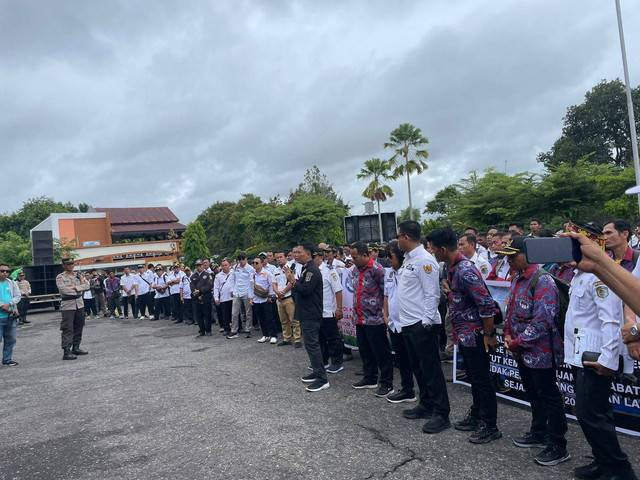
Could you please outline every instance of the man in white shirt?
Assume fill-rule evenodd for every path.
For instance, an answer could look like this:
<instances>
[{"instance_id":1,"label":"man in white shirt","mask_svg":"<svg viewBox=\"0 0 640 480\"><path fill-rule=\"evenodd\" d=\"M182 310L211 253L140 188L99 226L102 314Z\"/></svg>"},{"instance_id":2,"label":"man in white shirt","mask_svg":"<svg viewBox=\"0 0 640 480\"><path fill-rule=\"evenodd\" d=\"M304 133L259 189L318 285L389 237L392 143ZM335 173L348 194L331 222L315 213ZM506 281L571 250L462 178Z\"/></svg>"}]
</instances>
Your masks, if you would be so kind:
<instances>
[{"instance_id":1,"label":"man in white shirt","mask_svg":"<svg viewBox=\"0 0 640 480\"><path fill-rule=\"evenodd\" d=\"M410 360L420 391L420 402L415 408L403 411L403 415L408 419L428 418L422 429L426 433L438 433L450 427L449 415L450 407L445 380L440 363L438 329L434 326L442 324L438 308L440 299L439 266L433 255L426 251L421 243L421 234L420 225L414 221L404 221L398 227L398 243L401 250L405 252L403 271L398 283L399 325L409 353Z\"/></svg>"},{"instance_id":2,"label":"man in white shirt","mask_svg":"<svg viewBox=\"0 0 640 480\"><path fill-rule=\"evenodd\" d=\"M253 314L260 324L263 336L257 342L264 343L268 341L272 344L277 344L277 333L274 320L272 314L270 299L274 294L273 289L273 277L265 267L261 257L256 257L253 261L253 267L255 271L250 279L250 287L248 291L249 302L252 307Z\"/></svg>"},{"instance_id":3,"label":"man in white shirt","mask_svg":"<svg viewBox=\"0 0 640 480\"><path fill-rule=\"evenodd\" d=\"M178 263L173 265L172 270L167 276L167 285L169 285L169 292L171 299L171 304L172 316L174 323L182 323L183 319L182 304L180 300L180 292L181 280L185 275Z\"/></svg>"},{"instance_id":4,"label":"man in white shirt","mask_svg":"<svg viewBox=\"0 0 640 480\"><path fill-rule=\"evenodd\" d=\"M213 294L214 302L218 310L221 328L223 328L225 335L228 339L237 338L237 333L233 337L231 331L232 307L233 300L234 278L229 261L226 258L221 261L221 271L215 276L214 281Z\"/></svg>"},{"instance_id":5,"label":"man in white shirt","mask_svg":"<svg viewBox=\"0 0 640 480\"><path fill-rule=\"evenodd\" d=\"M482 278L486 280L492 269L490 263L484 258L479 255L476 248L478 246L476 237L471 234L463 234L458 241L458 247L462 254L475 265L482 275Z\"/></svg>"},{"instance_id":6,"label":"man in white shirt","mask_svg":"<svg viewBox=\"0 0 640 480\"><path fill-rule=\"evenodd\" d=\"M255 271L253 267L247 263L247 257L246 253L242 252L236 257L238 262L233 269L234 282L232 312L232 316L231 337L239 333L241 326L240 316L242 307L244 307L246 314L245 334L247 338L251 338L251 332L253 323L252 310L249 300L250 281Z\"/></svg>"},{"instance_id":7,"label":"man in white shirt","mask_svg":"<svg viewBox=\"0 0 640 480\"><path fill-rule=\"evenodd\" d=\"M602 282L594 274L578 271L571 282L569 304L565 322L564 334L565 362L574 367L575 382L576 416L586 438L592 449L594 460L591 464L576 468L575 473L576 478L623 479L636 478L627 456L621 449L616 433L612 407L609 401L612 377L619 368L624 368L625 373L632 373L633 363L622 361L627 352L622 343L620 332L623 310L622 301Z\"/></svg>"},{"instance_id":8,"label":"man in white shirt","mask_svg":"<svg viewBox=\"0 0 640 480\"><path fill-rule=\"evenodd\" d=\"M152 280L147 280L147 270L144 265L138 265L138 273L135 277L136 281L136 289L137 295L136 304L138 312L138 318L142 319L151 318L151 312L147 313L149 294L151 287Z\"/></svg>"},{"instance_id":9,"label":"man in white shirt","mask_svg":"<svg viewBox=\"0 0 640 480\"><path fill-rule=\"evenodd\" d=\"M166 318L168 318L170 314L170 300L169 287L167 284L167 275L162 266L158 264L155 269L155 276L153 281L151 287L154 292L154 316L153 320L159 320L162 314Z\"/></svg>"},{"instance_id":10,"label":"man in white shirt","mask_svg":"<svg viewBox=\"0 0 640 480\"><path fill-rule=\"evenodd\" d=\"M122 304L124 312L124 318L128 318L129 306L130 304L132 308L133 317L137 319L136 291L137 283L135 275L131 273L129 267L125 267L124 272L120 279L120 284L122 291Z\"/></svg>"},{"instance_id":11,"label":"man in white shirt","mask_svg":"<svg viewBox=\"0 0 640 480\"><path fill-rule=\"evenodd\" d=\"M340 275L340 270L344 268L345 264L340 260L336 256L337 252L337 248L334 246L328 246L324 252L325 256L325 262L329 269L330 270L336 270Z\"/></svg>"},{"instance_id":12,"label":"man in white shirt","mask_svg":"<svg viewBox=\"0 0 640 480\"><path fill-rule=\"evenodd\" d=\"M180 281L180 299L182 306L182 311L183 321L188 325L194 325L194 319L190 278L192 274L191 270L188 266L183 270L184 274Z\"/></svg>"},{"instance_id":13,"label":"man in white shirt","mask_svg":"<svg viewBox=\"0 0 640 480\"><path fill-rule=\"evenodd\" d=\"M275 271L273 289L277 299L276 303L278 311L278 315L282 329L283 338L278 344L278 346L285 346L294 343L295 348L302 347L301 338L300 322L294 318L295 306L292 295L293 284L287 280L285 269L289 270L285 253L281 251L276 253L275 257L279 267Z\"/></svg>"},{"instance_id":14,"label":"man in white shirt","mask_svg":"<svg viewBox=\"0 0 640 480\"><path fill-rule=\"evenodd\" d=\"M343 342L338 328L337 321L341 319L343 315L342 304L342 287L339 276L336 270L330 268L328 264L324 262L323 252L316 251L313 257L314 262L321 272L323 283L323 317L320 329L320 345L325 366L331 359L331 363L326 368L326 373L335 374L343 370Z\"/></svg>"},{"instance_id":15,"label":"man in white shirt","mask_svg":"<svg viewBox=\"0 0 640 480\"><path fill-rule=\"evenodd\" d=\"M476 250L478 254L478 256L482 258L487 261L488 261L489 257L489 253L487 249L483 246L477 243L476 244ZM466 234L470 234L473 235L477 240L478 234L478 230L473 227L467 227L464 232L465 236Z\"/></svg>"}]
</instances>

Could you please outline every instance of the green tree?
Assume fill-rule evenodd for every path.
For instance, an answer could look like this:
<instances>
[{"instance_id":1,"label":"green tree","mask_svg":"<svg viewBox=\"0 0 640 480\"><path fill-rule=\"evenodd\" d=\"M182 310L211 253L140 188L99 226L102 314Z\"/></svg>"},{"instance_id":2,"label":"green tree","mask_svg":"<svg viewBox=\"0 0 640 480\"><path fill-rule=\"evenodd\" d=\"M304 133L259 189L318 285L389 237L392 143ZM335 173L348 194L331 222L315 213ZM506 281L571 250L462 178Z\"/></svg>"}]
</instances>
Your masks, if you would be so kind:
<instances>
[{"instance_id":1,"label":"green tree","mask_svg":"<svg viewBox=\"0 0 640 480\"><path fill-rule=\"evenodd\" d=\"M612 81L602 81L587 92L583 103L569 107L564 118L562 134L549 151L539 154L537 160L552 170L565 162L574 165L581 159L598 164L612 164L620 167L632 164L629 122L626 105L625 87L621 80L617 79ZM636 120L636 129L640 128L640 86L632 90Z\"/></svg>"},{"instance_id":2,"label":"green tree","mask_svg":"<svg viewBox=\"0 0 640 480\"><path fill-rule=\"evenodd\" d=\"M335 191L331 183L325 174L321 172L319 168L314 164L312 167L306 170L302 181L295 190L290 193L289 197L289 201L292 201L297 196L303 194L309 194L324 197L344 208L348 209L349 207Z\"/></svg>"},{"instance_id":3,"label":"green tree","mask_svg":"<svg viewBox=\"0 0 640 480\"><path fill-rule=\"evenodd\" d=\"M0 215L0 231L14 231L23 238L28 239L30 235L30 230L48 217L52 213L56 213L77 212L77 209L70 203L63 203L57 202L48 197L43 196L27 200L19 210L13 213L9 214Z\"/></svg>"},{"instance_id":4,"label":"green tree","mask_svg":"<svg viewBox=\"0 0 640 480\"><path fill-rule=\"evenodd\" d=\"M364 197L377 202L377 206L379 230L379 237L381 242L383 239L383 230L380 203L385 201L394 194L390 186L383 183L385 180L389 180L393 178L391 171L391 162L375 158L366 160L357 177L359 179L371 180L362 193Z\"/></svg>"},{"instance_id":5,"label":"green tree","mask_svg":"<svg viewBox=\"0 0 640 480\"><path fill-rule=\"evenodd\" d=\"M426 159L428 158L428 152L424 146L428 144L428 140L422 133L420 129L408 123L404 123L391 132L389 142L384 143L384 147L393 149L395 153L390 160L391 165L394 169L393 174L395 178L406 175L408 191L409 205L410 212L414 211L413 210L410 179L410 175L414 173L420 174L427 169ZM397 162L400 157L404 160L404 163Z\"/></svg>"},{"instance_id":6,"label":"green tree","mask_svg":"<svg viewBox=\"0 0 640 480\"><path fill-rule=\"evenodd\" d=\"M211 255L207 243L207 238L202 224L196 220L188 225L182 237L182 252L187 265L193 265L196 260L200 258L207 258Z\"/></svg>"},{"instance_id":7,"label":"green tree","mask_svg":"<svg viewBox=\"0 0 640 480\"><path fill-rule=\"evenodd\" d=\"M10 231L0 234L0 262L4 263L13 268L31 264L31 245L30 241L25 239L13 231Z\"/></svg>"},{"instance_id":8,"label":"green tree","mask_svg":"<svg viewBox=\"0 0 640 480\"><path fill-rule=\"evenodd\" d=\"M397 222L399 223L408 220L414 220L420 223L421 215L420 210L414 207L411 212L408 207L405 209L400 211L397 217Z\"/></svg>"}]
</instances>

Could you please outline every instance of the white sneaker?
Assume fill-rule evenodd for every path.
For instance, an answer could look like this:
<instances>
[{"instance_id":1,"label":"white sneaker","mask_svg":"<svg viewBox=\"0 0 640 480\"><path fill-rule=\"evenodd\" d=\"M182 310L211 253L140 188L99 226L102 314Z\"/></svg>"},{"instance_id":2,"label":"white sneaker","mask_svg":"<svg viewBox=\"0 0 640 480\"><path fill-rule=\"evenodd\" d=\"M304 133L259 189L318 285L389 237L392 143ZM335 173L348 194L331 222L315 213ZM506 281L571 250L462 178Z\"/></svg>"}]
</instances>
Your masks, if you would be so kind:
<instances>
[{"instance_id":1,"label":"white sneaker","mask_svg":"<svg viewBox=\"0 0 640 480\"><path fill-rule=\"evenodd\" d=\"M121 319L124 319L124 315L121 315L117 318Z\"/></svg>"},{"instance_id":2,"label":"white sneaker","mask_svg":"<svg viewBox=\"0 0 640 480\"><path fill-rule=\"evenodd\" d=\"M257 340L259 344L260 343L265 343L268 339L268 337L264 336L261 337L261 338Z\"/></svg>"},{"instance_id":3,"label":"white sneaker","mask_svg":"<svg viewBox=\"0 0 640 480\"><path fill-rule=\"evenodd\" d=\"M271 337L270 342L272 344L277 344L277 338L275 337Z\"/></svg>"}]
</instances>

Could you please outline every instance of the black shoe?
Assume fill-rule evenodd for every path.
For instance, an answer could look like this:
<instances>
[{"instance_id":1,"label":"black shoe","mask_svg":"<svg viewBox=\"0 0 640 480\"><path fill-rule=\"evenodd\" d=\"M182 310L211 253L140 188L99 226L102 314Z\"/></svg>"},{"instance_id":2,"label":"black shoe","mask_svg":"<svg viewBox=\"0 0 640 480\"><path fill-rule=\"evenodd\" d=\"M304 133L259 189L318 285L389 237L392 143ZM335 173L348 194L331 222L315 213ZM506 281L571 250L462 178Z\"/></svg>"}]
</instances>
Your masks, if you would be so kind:
<instances>
[{"instance_id":1,"label":"black shoe","mask_svg":"<svg viewBox=\"0 0 640 480\"><path fill-rule=\"evenodd\" d=\"M530 432L528 432L520 437L513 438L513 442L517 447L524 448L542 448L546 447L546 445L543 438Z\"/></svg>"},{"instance_id":2,"label":"black shoe","mask_svg":"<svg viewBox=\"0 0 640 480\"><path fill-rule=\"evenodd\" d=\"M368 380L364 379L363 379L351 385L355 389L374 389L378 386L377 382L372 382Z\"/></svg>"},{"instance_id":3,"label":"black shoe","mask_svg":"<svg viewBox=\"0 0 640 480\"><path fill-rule=\"evenodd\" d=\"M592 480L600 478L603 473L602 467L595 460L589 464L574 468L574 476L576 479L587 480Z\"/></svg>"},{"instance_id":4,"label":"black shoe","mask_svg":"<svg viewBox=\"0 0 640 480\"><path fill-rule=\"evenodd\" d=\"M476 431L479 425L479 421L477 417L472 414L472 410L470 408L466 415L463 419L459 421L454 423L454 429L461 431Z\"/></svg>"},{"instance_id":5,"label":"black shoe","mask_svg":"<svg viewBox=\"0 0 640 480\"><path fill-rule=\"evenodd\" d=\"M201 332L199 332L196 336L196 338L203 337L205 336L205 333Z\"/></svg>"},{"instance_id":6,"label":"black shoe","mask_svg":"<svg viewBox=\"0 0 640 480\"><path fill-rule=\"evenodd\" d=\"M30 324L31 322L31 321L24 319L26 320L24 320L20 323L25 324Z\"/></svg>"},{"instance_id":7,"label":"black shoe","mask_svg":"<svg viewBox=\"0 0 640 480\"><path fill-rule=\"evenodd\" d=\"M173 322L176 324L183 323L183 320L177 320Z\"/></svg>"},{"instance_id":8,"label":"black shoe","mask_svg":"<svg viewBox=\"0 0 640 480\"><path fill-rule=\"evenodd\" d=\"M62 360L76 360L77 358L76 356L71 353L71 349L69 348L65 348L64 351Z\"/></svg>"},{"instance_id":9,"label":"black shoe","mask_svg":"<svg viewBox=\"0 0 640 480\"><path fill-rule=\"evenodd\" d=\"M421 405L417 405L417 406L411 409L407 409L402 412L403 416L408 419L429 419L432 415L432 411L425 408Z\"/></svg>"},{"instance_id":10,"label":"black shoe","mask_svg":"<svg viewBox=\"0 0 640 480\"><path fill-rule=\"evenodd\" d=\"M301 348L302 346L302 344L299 340L298 342L294 342L294 348Z\"/></svg>"},{"instance_id":11,"label":"black shoe","mask_svg":"<svg viewBox=\"0 0 640 480\"><path fill-rule=\"evenodd\" d=\"M426 421L422 428L423 433L434 434L439 433L451 427L451 425L448 417L444 417L440 415L433 415Z\"/></svg>"},{"instance_id":12,"label":"black shoe","mask_svg":"<svg viewBox=\"0 0 640 480\"><path fill-rule=\"evenodd\" d=\"M554 466L566 461L568 461L571 457L565 448L561 447L557 445L548 446L534 457L534 461L538 464L544 466Z\"/></svg>"},{"instance_id":13,"label":"black shoe","mask_svg":"<svg viewBox=\"0 0 640 480\"><path fill-rule=\"evenodd\" d=\"M375 396L378 397L383 398L390 394L394 394L394 390L392 387L386 386L381 386L383 385L379 386L375 393Z\"/></svg>"},{"instance_id":14,"label":"black shoe","mask_svg":"<svg viewBox=\"0 0 640 480\"><path fill-rule=\"evenodd\" d=\"M235 339L239 337L238 333L235 333L231 332L225 337L228 339Z\"/></svg>"},{"instance_id":15,"label":"black shoe","mask_svg":"<svg viewBox=\"0 0 640 480\"><path fill-rule=\"evenodd\" d=\"M392 393L387 395L385 399L391 403L415 402L417 399L414 393L412 392L399 391L399 392Z\"/></svg>"},{"instance_id":16,"label":"black shoe","mask_svg":"<svg viewBox=\"0 0 640 480\"><path fill-rule=\"evenodd\" d=\"M498 439L502 437L502 433L495 427L489 427L483 424L469 436L469 443L480 444L485 444Z\"/></svg>"},{"instance_id":17,"label":"black shoe","mask_svg":"<svg viewBox=\"0 0 640 480\"><path fill-rule=\"evenodd\" d=\"M279 342L278 341L277 346L284 346L291 345L291 342L289 341L283 340Z\"/></svg>"},{"instance_id":18,"label":"black shoe","mask_svg":"<svg viewBox=\"0 0 640 480\"><path fill-rule=\"evenodd\" d=\"M245 338L251 338L252 334L251 336L251 333L246 333Z\"/></svg>"},{"instance_id":19,"label":"black shoe","mask_svg":"<svg viewBox=\"0 0 640 480\"><path fill-rule=\"evenodd\" d=\"M77 356L80 355L86 355L90 352L82 350L79 346L74 346L72 349L72 353Z\"/></svg>"},{"instance_id":20,"label":"black shoe","mask_svg":"<svg viewBox=\"0 0 640 480\"><path fill-rule=\"evenodd\" d=\"M301 380L305 383L312 383L316 381L317 379L316 375L313 372L302 377L301 376Z\"/></svg>"},{"instance_id":21,"label":"black shoe","mask_svg":"<svg viewBox=\"0 0 640 480\"><path fill-rule=\"evenodd\" d=\"M333 364L326 368L326 372L332 374L336 374L344 370L344 367L341 365L333 365Z\"/></svg>"},{"instance_id":22,"label":"black shoe","mask_svg":"<svg viewBox=\"0 0 640 480\"><path fill-rule=\"evenodd\" d=\"M18 366L18 362L17 362L13 360L10 360L6 362L1 363L3 364L3 365L11 367L12 366Z\"/></svg>"},{"instance_id":23,"label":"black shoe","mask_svg":"<svg viewBox=\"0 0 640 480\"><path fill-rule=\"evenodd\" d=\"M315 392L323 390L329 388L330 386L329 382L326 380L317 379L312 383L306 387L306 390L310 392Z\"/></svg>"}]
</instances>

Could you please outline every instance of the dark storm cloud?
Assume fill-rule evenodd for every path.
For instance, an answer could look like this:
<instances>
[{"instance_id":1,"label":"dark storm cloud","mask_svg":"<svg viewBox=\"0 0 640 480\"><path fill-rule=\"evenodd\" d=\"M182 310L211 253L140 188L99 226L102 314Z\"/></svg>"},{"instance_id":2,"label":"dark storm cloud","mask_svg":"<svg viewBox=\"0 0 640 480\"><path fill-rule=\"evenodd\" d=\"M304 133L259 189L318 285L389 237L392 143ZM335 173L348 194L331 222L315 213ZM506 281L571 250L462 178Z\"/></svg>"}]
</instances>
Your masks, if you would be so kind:
<instances>
[{"instance_id":1,"label":"dark storm cloud","mask_svg":"<svg viewBox=\"0 0 640 480\"><path fill-rule=\"evenodd\" d=\"M300 180L305 169L316 163L328 175L345 199L360 210L362 184L354 179L364 159L390 155L381 148L393 128L406 121L421 127L430 140L430 169L414 181L414 206L421 206L439 189L474 170L492 167L513 171L538 168L534 157L557 137L566 106L580 101L585 91L602 78L622 76L613 6L599 1L486 1L456 2L138 2L61 2L7 1L0 3L0 92L3 108L0 123L4 175L10 184L22 187L4 201L4 209L15 209L27 197L41 195L102 206L169 205L187 222L215 200L236 200L243 191L263 196L286 195ZM640 36L630 27L640 21L640 6L623 1L630 60L640 52ZM406 184L397 181L388 210L406 207ZM630 72L638 84L640 72Z\"/></svg>"}]
</instances>

